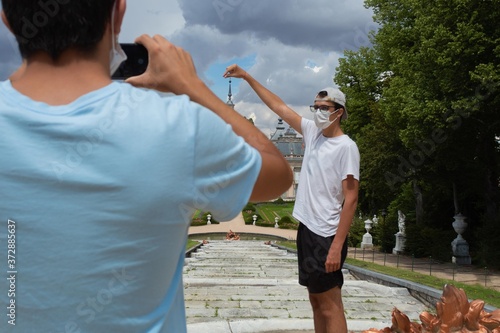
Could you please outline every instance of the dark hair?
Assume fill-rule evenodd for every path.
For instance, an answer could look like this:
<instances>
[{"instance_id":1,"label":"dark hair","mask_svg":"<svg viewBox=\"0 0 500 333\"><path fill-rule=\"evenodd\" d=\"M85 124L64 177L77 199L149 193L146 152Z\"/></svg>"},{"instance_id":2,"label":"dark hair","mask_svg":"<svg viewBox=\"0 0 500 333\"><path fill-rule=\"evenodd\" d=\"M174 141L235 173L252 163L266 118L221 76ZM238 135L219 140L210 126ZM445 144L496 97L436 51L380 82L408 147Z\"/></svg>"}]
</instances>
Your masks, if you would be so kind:
<instances>
[{"instance_id":1,"label":"dark hair","mask_svg":"<svg viewBox=\"0 0 500 333\"><path fill-rule=\"evenodd\" d=\"M320 98L324 98L328 96L328 92L326 91L321 91L317 94Z\"/></svg>"},{"instance_id":2,"label":"dark hair","mask_svg":"<svg viewBox=\"0 0 500 333\"><path fill-rule=\"evenodd\" d=\"M111 14L115 0L2 0L3 11L18 42L21 55L26 58L40 51L48 53L56 61L64 51L70 48L75 48L86 53L95 51L98 43L103 37L107 23L111 21Z\"/></svg>"},{"instance_id":3,"label":"dark hair","mask_svg":"<svg viewBox=\"0 0 500 333\"><path fill-rule=\"evenodd\" d=\"M335 109L338 109L343 108L344 110L344 106L343 106L339 104L334 102L333 104L334 104Z\"/></svg>"},{"instance_id":4,"label":"dark hair","mask_svg":"<svg viewBox=\"0 0 500 333\"><path fill-rule=\"evenodd\" d=\"M318 92L317 96L320 98L324 98L328 96L328 92L326 91L322 91ZM341 105L335 102L331 101L333 103L336 110L342 108L346 109Z\"/></svg>"}]
</instances>

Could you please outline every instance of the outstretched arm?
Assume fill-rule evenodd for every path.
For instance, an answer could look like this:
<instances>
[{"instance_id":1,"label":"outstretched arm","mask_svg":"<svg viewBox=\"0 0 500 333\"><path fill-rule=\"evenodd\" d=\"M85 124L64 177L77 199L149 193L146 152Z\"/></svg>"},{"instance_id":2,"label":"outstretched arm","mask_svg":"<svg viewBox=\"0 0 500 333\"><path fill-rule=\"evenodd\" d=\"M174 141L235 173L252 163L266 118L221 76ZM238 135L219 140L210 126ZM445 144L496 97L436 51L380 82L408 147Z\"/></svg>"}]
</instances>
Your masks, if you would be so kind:
<instances>
[{"instance_id":1,"label":"outstretched arm","mask_svg":"<svg viewBox=\"0 0 500 333\"><path fill-rule=\"evenodd\" d=\"M209 109L220 117L227 123L231 125L234 132L245 140L249 144L259 151L262 158L262 167L250 198L251 201L265 201L277 198L290 187L293 179L291 168L274 144L256 127L227 105L210 90L198 76L190 54L181 48L174 45L159 35L152 37L144 34L135 41L148 48L149 58L149 64L145 74L130 78L126 81L134 86L155 89L162 92L171 92L178 95L185 94L189 96L191 100Z\"/></svg>"},{"instance_id":2,"label":"outstretched arm","mask_svg":"<svg viewBox=\"0 0 500 333\"><path fill-rule=\"evenodd\" d=\"M302 117L297 113L286 105L282 99L266 88L249 74L237 65L234 64L226 68L226 72L224 73L224 77L234 77L241 78L247 81L251 87L257 94L262 101L274 112L287 123L298 132L302 135L301 122Z\"/></svg>"}]
</instances>

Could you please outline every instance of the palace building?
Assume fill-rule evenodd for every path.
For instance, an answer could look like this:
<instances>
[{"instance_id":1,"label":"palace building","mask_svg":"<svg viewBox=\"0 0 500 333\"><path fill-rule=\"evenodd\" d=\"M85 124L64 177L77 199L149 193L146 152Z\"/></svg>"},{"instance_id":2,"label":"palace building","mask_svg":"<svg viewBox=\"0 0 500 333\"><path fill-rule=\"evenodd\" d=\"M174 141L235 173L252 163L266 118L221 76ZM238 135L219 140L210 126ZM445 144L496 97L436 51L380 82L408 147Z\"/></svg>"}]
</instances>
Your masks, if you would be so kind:
<instances>
[{"instance_id":1,"label":"palace building","mask_svg":"<svg viewBox=\"0 0 500 333\"><path fill-rule=\"evenodd\" d=\"M278 123L276 127L276 131L271 135L270 140L273 142L283 155L292 169L294 177L292 185L288 191L281 196L285 200L294 200L296 195L302 163L304 155L304 146L302 137L298 137L297 132L289 126L287 130L285 128L283 120L279 118Z\"/></svg>"}]
</instances>

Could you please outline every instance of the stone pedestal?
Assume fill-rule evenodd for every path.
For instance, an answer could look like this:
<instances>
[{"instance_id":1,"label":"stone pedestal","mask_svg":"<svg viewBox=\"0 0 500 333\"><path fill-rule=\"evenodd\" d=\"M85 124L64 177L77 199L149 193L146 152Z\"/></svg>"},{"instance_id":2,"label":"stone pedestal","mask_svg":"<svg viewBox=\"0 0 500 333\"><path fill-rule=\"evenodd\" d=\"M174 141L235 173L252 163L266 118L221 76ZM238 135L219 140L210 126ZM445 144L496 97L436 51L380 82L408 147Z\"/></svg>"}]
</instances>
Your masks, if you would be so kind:
<instances>
[{"instance_id":1,"label":"stone pedestal","mask_svg":"<svg viewBox=\"0 0 500 333\"><path fill-rule=\"evenodd\" d=\"M453 255L452 262L461 265L471 265L471 258L469 252L469 246L466 240L462 237L462 233L464 232L468 225L465 221L466 217L459 213L453 217L455 220L452 225L455 231L459 235L451 242Z\"/></svg>"},{"instance_id":2,"label":"stone pedestal","mask_svg":"<svg viewBox=\"0 0 500 333\"><path fill-rule=\"evenodd\" d=\"M373 241L371 234L368 232L370 231L372 227L371 226L373 222L369 219L368 219L364 221L365 225L365 228L367 232L363 235L361 246L362 249L372 249L373 247Z\"/></svg>"},{"instance_id":3,"label":"stone pedestal","mask_svg":"<svg viewBox=\"0 0 500 333\"><path fill-rule=\"evenodd\" d=\"M450 244L452 244L452 248L453 252L452 262L457 264L460 265L470 265L471 263L471 258L469 254L469 246L467 242L460 235Z\"/></svg>"},{"instance_id":4,"label":"stone pedestal","mask_svg":"<svg viewBox=\"0 0 500 333\"><path fill-rule=\"evenodd\" d=\"M364 234L363 237L361 245L361 249L372 249L373 247L372 237L370 233L369 234L368 232Z\"/></svg>"},{"instance_id":5,"label":"stone pedestal","mask_svg":"<svg viewBox=\"0 0 500 333\"><path fill-rule=\"evenodd\" d=\"M405 241L406 238L404 234L400 232L399 232L395 234L396 244L394 249L393 247L393 254L398 254L403 252L404 251Z\"/></svg>"}]
</instances>

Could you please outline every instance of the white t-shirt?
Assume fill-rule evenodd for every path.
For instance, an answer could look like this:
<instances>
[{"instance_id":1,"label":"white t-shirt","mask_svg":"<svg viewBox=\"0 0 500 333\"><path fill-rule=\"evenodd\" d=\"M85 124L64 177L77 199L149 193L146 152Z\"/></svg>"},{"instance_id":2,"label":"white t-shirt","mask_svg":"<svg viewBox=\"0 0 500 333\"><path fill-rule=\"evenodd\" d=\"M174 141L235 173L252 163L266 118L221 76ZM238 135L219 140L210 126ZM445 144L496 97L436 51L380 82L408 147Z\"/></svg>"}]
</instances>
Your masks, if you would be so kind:
<instances>
[{"instance_id":1,"label":"white t-shirt","mask_svg":"<svg viewBox=\"0 0 500 333\"><path fill-rule=\"evenodd\" d=\"M317 127L313 121L303 118L301 124L305 147L305 151L294 209L293 216L315 233L326 238L336 234L344 199L342 187L342 181L346 179L348 175L352 175L355 179L359 180L359 172L360 156L356 143L346 135L330 138L323 136L322 130Z\"/></svg>"}]
</instances>

